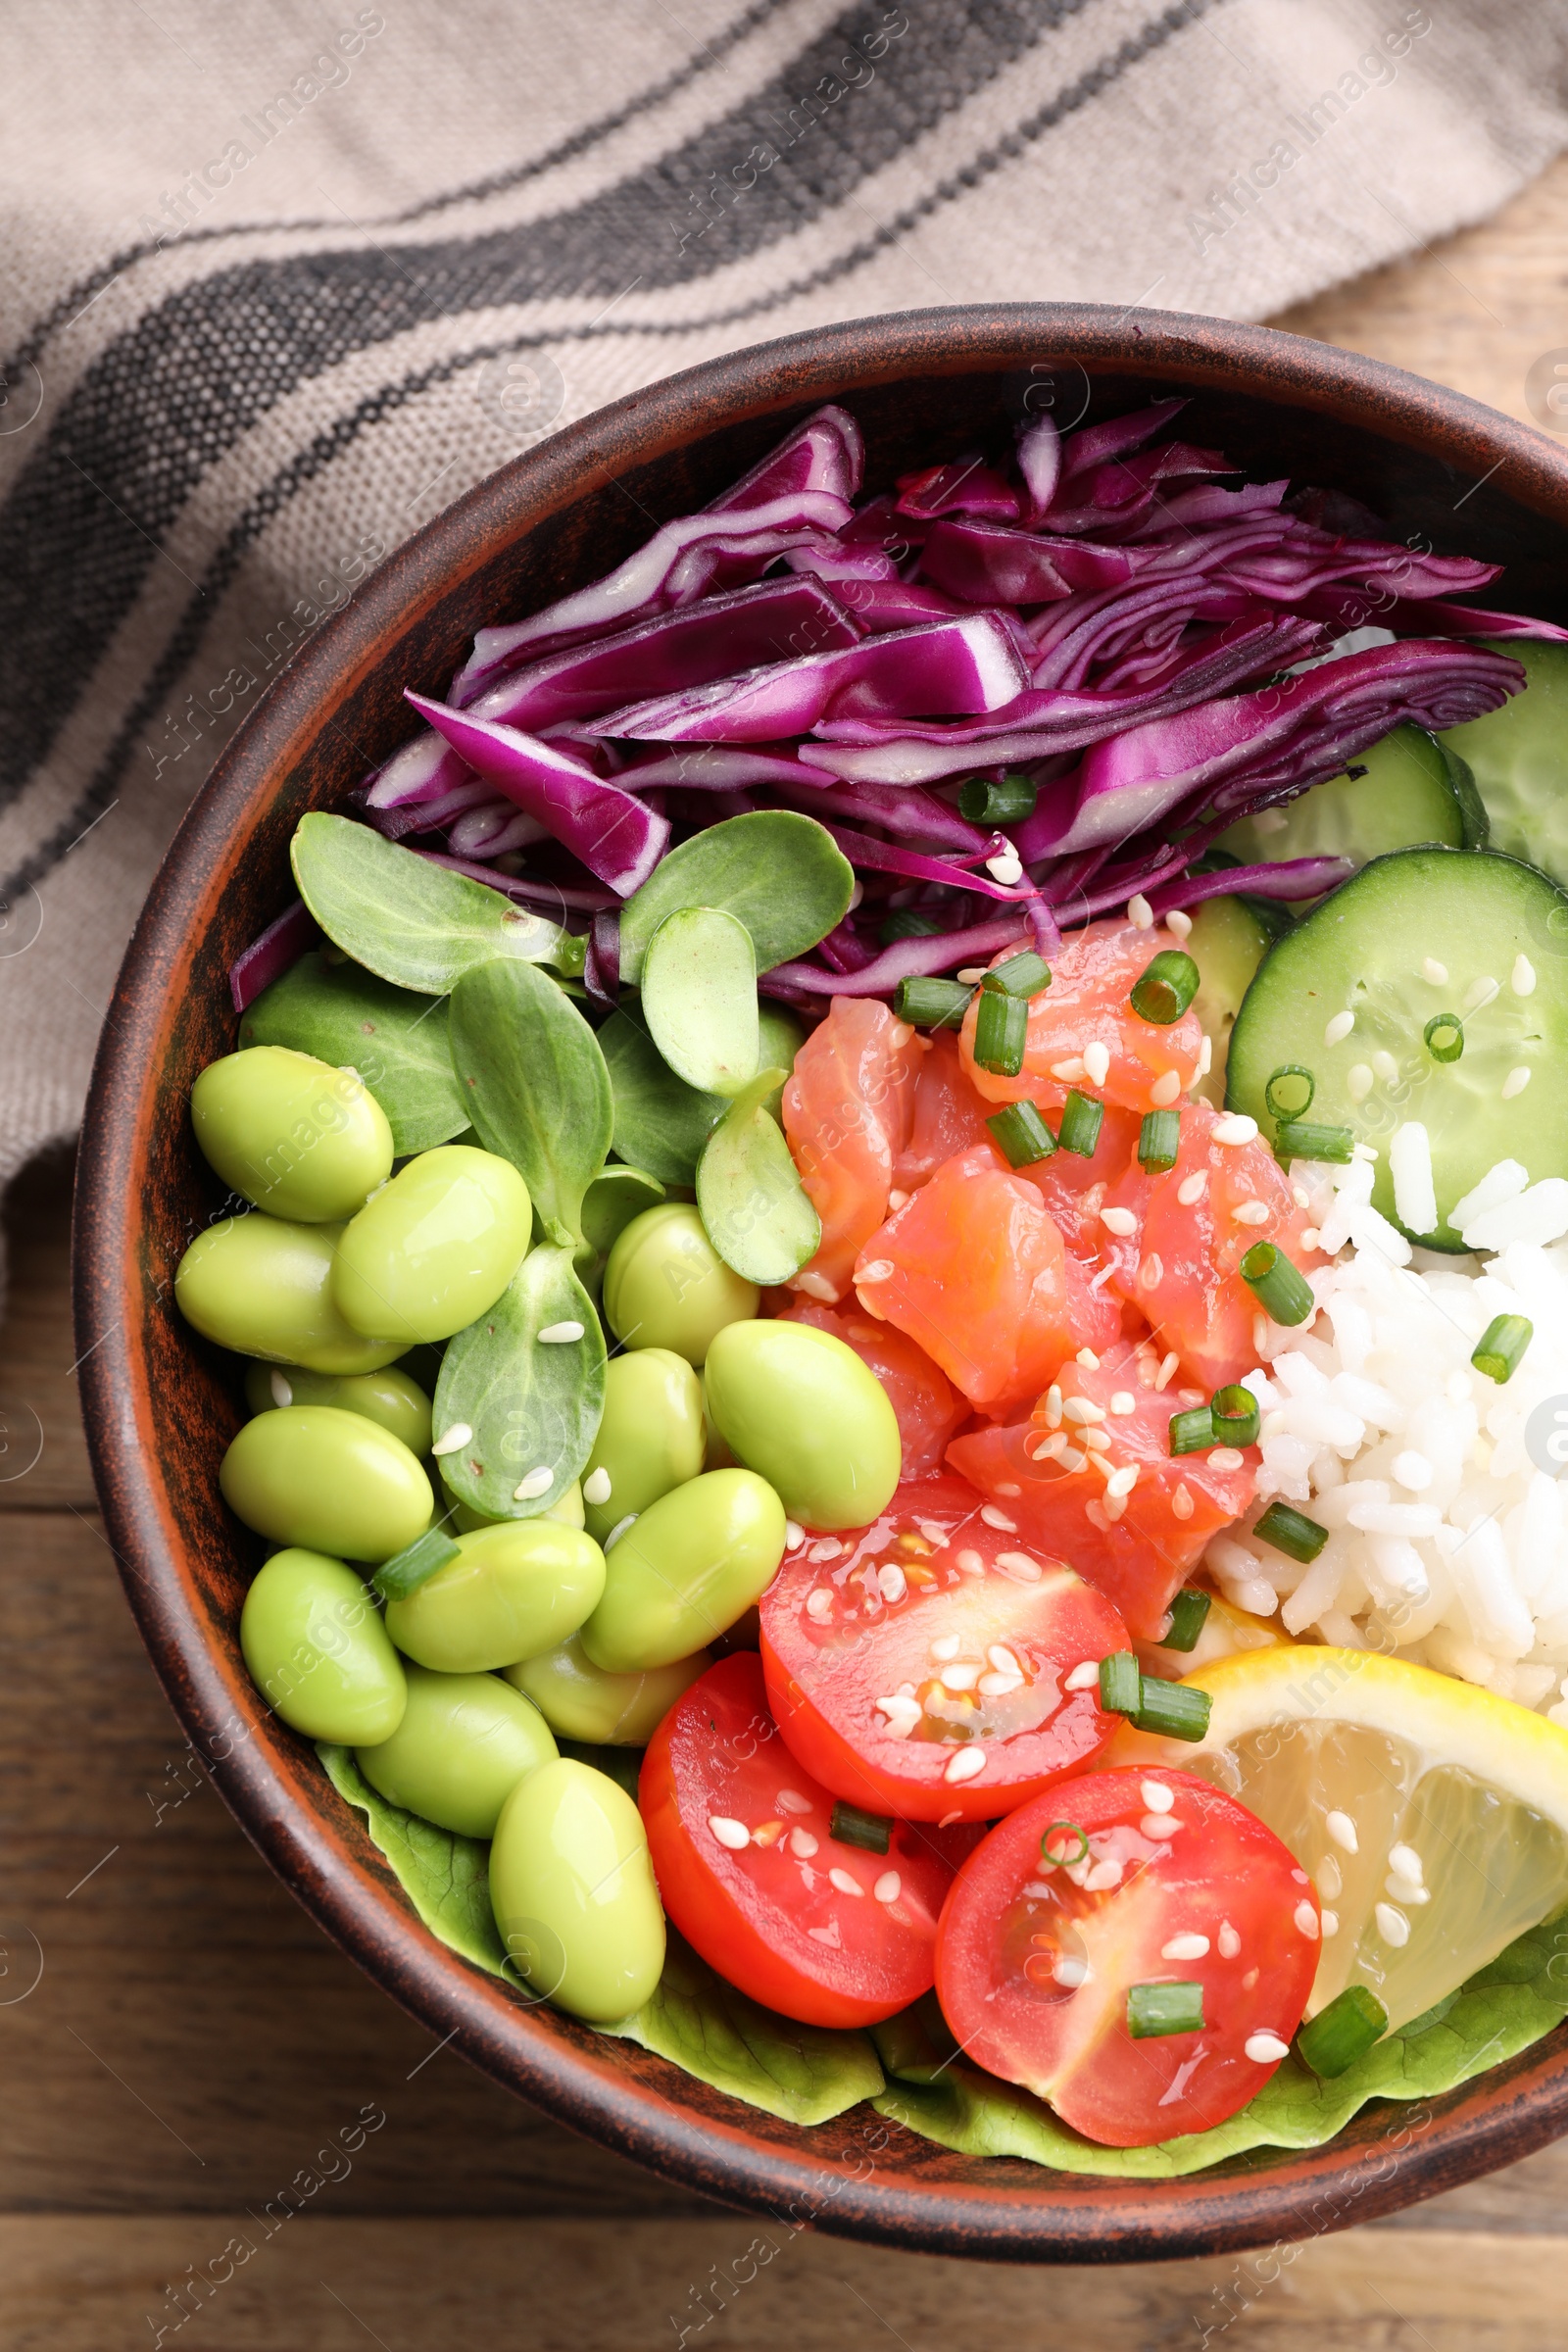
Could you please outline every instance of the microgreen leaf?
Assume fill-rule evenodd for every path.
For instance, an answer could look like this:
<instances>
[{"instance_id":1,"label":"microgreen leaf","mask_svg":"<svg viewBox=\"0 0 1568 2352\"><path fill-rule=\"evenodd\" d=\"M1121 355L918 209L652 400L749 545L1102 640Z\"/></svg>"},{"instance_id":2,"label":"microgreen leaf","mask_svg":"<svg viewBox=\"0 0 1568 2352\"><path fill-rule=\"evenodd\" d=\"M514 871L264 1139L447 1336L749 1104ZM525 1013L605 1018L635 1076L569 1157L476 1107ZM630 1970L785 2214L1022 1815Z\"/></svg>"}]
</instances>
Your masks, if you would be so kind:
<instances>
[{"instance_id":1,"label":"microgreen leaf","mask_svg":"<svg viewBox=\"0 0 1568 2352\"><path fill-rule=\"evenodd\" d=\"M627 986L639 983L649 943L662 922L678 909L705 906L722 908L744 924L752 937L759 972L803 956L839 923L848 910L855 884L853 869L823 826L810 817L787 811L758 811L722 821L700 832L667 855L647 882L625 903L620 923L621 979Z\"/></svg>"},{"instance_id":2,"label":"microgreen leaf","mask_svg":"<svg viewBox=\"0 0 1568 2352\"><path fill-rule=\"evenodd\" d=\"M581 1242L584 1193L603 1166L611 1146L612 1110L609 1073L595 1033L567 998L547 977L528 964L492 962L464 973L452 993L451 1055L473 1125L486 1148L510 1159L524 1177L542 1226L552 1238Z\"/></svg>"},{"instance_id":3,"label":"microgreen leaf","mask_svg":"<svg viewBox=\"0 0 1568 2352\"><path fill-rule=\"evenodd\" d=\"M707 1137L727 1106L722 1098L691 1089L668 1067L638 1017L628 1006L607 1019L598 1037L612 1083L614 1151L626 1161L645 1168L663 1182L692 1185Z\"/></svg>"},{"instance_id":4,"label":"microgreen leaf","mask_svg":"<svg viewBox=\"0 0 1568 2352\"><path fill-rule=\"evenodd\" d=\"M649 1033L664 1060L687 1085L733 1100L756 1074L760 1045L755 957L749 933L736 917L713 907L679 909L662 923L648 944L642 977L642 1011Z\"/></svg>"},{"instance_id":5,"label":"microgreen leaf","mask_svg":"<svg viewBox=\"0 0 1568 2352\"><path fill-rule=\"evenodd\" d=\"M595 1306L574 1270L572 1249L543 1243L531 1251L500 1301L449 1343L443 1358L434 1400L434 1424L439 1431L466 1424L473 1434L461 1449L441 1457L441 1475L452 1495L491 1519L529 1518L548 1511L576 1480L589 1457L603 1412L606 1348ZM538 1334L552 1325L575 1321L584 1326L580 1341L541 1345ZM534 1470L550 1468L553 1481L543 1493L519 1499L514 1492Z\"/></svg>"},{"instance_id":6,"label":"microgreen leaf","mask_svg":"<svg viewBox=\"0 0 1568 2352\"><path fill-rule=\"evenodd\" d=\"M821 1241L820 1221L802 1186L787 1144L766 1104L783 1080L784 1072L772 1068L760 1073L731 1105L708 1141L696 1174L699 1212L712 1246L728 1265L746 1279L766 1286L782 1284L813 1255Z\"/></svg>"},{"instance_id":7,"label":"microgreen leaf","mask_svg":"<svg viewBox=\"0 0 1568 2352\"><path fill-rule=\"evenodd\" d=\"M398 1156L419 1152L452 1140L471 1123L450 1061L447 1004L386 982L352 961L330 962L318 952L311 952L256 999L239 1021L240 1048L269 1045L310 1054L335 1068L352 1067L387 1115Z\"/></svg>"}]
</instances>

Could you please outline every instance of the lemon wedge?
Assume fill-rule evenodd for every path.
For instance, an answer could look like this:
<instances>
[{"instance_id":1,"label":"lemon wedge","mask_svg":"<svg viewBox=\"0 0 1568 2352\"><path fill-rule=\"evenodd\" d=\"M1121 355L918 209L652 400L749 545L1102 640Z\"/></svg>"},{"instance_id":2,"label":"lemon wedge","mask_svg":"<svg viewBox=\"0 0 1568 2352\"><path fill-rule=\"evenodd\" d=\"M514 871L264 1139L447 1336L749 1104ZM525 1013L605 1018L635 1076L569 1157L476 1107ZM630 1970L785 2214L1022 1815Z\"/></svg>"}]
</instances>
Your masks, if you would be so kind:
<instances>
[{"instance_id":1,"label":"lemon wedge","mask_svg":"<svg viewBox=\"0 0 1568 2352\"><path fill-rule=\"evenodd\" d=\"M1396 2028L1429 2011L1522 1934L1568 1900L1568 1732L1509 1700L1422 1667L1349 1649L1296 1645L1254 1649L1200 1667L1184 1679L1208 1692L1213 1703L1205 1740L1194 1744L1124 1730L1106 1756L1105 1765L1191 1770L1240 1799L1274 1831L1312 1878L1323 1908L1323 1947L1306 2014L1313 2015L1349 1984L1369 1986Z\"/></svg>"}]
</instances>

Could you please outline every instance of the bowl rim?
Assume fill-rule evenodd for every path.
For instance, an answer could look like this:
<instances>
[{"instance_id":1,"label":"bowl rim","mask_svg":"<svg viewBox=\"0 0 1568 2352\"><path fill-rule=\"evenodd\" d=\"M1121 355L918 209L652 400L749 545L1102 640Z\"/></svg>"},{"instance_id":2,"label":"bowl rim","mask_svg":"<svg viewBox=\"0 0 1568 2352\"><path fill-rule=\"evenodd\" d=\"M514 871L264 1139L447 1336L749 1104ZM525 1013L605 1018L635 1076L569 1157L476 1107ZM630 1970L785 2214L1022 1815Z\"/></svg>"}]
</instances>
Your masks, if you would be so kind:
<instances>
[{"instance_id":1,"label":"bowl rim","mask_svg":"<svg viewBox=\"0 0 1568 2352\"><path fill-rule=\"evenodd\" d=\"M124 1590L160 1680L224 1799L255 1845L326 1933L437 2038L567 2126L723 2204L907 2249L1011 2261L1116 2262L1235 2251L1365 2222L1534 2151L1568 2129L1568 2026L1443 2099L1388 2109L1389 2129L1171 2180L1134 2182L955 2155L920 2141L917 2166L891 2180L855 2140L854 2114L806 2134L727 2098L722 2113L681 2102L684 2075L632 2045L531 2013L423 1928L360 1830L298 1803L275 1722L247 1726L245 1678L201 1639L189 1596L193 1588L158 1471L158 1416L134 1332L146 1297L127 1219L152 1083L179 993L184 941L204 930L276 777L332 724L331 700L364 680L412 622L521 533L573 504L587 475L609 476L696 443L725 425L842 397L898 379L1076 363L1127 377L1165 377L1320 413L1444 461L1466 479L1493 478L1519 506L1568 524L1568 451L1478 402L1379 362L1269 328L1176 313L1045 303L949 307L849 320L728 353L622 397L491 473L393 553L270 686L218 760L165 854L127 949L98 1046L78 1158L73 1273L83 1411L93 1470Z\"/></svg>"}]
</instances>

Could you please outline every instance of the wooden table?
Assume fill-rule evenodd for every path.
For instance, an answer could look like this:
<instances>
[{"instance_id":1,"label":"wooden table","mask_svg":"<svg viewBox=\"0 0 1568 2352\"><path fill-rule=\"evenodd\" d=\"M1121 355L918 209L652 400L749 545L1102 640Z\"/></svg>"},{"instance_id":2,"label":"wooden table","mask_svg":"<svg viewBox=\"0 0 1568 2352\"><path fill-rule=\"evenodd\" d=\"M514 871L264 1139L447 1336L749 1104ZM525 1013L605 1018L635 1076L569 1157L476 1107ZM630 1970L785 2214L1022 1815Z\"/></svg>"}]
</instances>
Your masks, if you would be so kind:
<instances>
[{"instance_id":1,"label":"wooden table","mask_svg":"<svg viewBox=\"0 0 1568 2352\"><path fill-rule=\"evenodd\" d=\"M698 2340L703 2281L750 2242L749 2225L568 2135L441 2050L325 1940L257 1858L194 1762L134 1635L95 1505L77 1415L68 1306L69 1158L56 1154L28 1170L10 1197L13 1290L1 1346L0 1802L6 1827L0 1921L0 2352L94 2352L162 2340L186 2352L626 2352ZM1292 2352L1375 2344L1396 2352L1488 2352L1556 2340L1568 2241L1568 2145L1380 2225L1314 2241L1287 2266L1265 2257L1049 2273L933 2261L803 2236L702 2330L708 2342L757 2348L1041 2346L1087 2340L1099 2352L1219 2340ZM1537 353L1568 341L1561 258L1568 247L1568 160L1489 225L1294 312L1279 323L1431 373L1525 418L1524 377ZM365 2109L386 2117L342 2174L205 2303L177 2282L214 2256Z\"/></svg>"}]
</instances>

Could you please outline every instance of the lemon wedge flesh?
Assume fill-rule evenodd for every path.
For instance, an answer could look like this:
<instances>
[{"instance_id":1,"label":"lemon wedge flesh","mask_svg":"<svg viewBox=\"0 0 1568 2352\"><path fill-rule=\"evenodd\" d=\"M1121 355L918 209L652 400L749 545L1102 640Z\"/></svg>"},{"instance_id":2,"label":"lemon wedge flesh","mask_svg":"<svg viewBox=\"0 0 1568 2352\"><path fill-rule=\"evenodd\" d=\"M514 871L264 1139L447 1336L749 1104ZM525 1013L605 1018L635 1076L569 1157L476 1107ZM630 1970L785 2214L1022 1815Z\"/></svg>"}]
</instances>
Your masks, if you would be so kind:
<instances>
[{"instance_id":1,"label":"lemon wedge flesh","mask_svg":"<svg viewBox=\"0 0 1568 2352\"><path fill-rule=\"evenodd\" d=\"M1306 2012L1313 2016L1349 1984L1364 1984L1383 2003L1395 2029L1425 2013L1568 1898L1568 1732L1510 1701L1428 1669L1354 1650L1297 1645L1250 1650L1201 1667L1184 1678L1213 1700L1208 1733L1200 1744L1124 1731L1104 1763L1189 1770L1237 1797L1276 1833L1314 1882L1324 1911L1322 1954Z\"/></svg>"}]
</instances>

